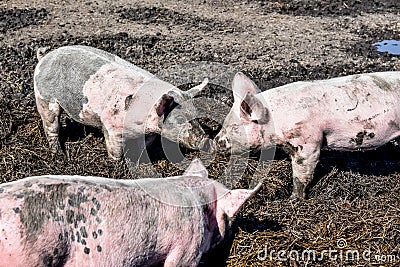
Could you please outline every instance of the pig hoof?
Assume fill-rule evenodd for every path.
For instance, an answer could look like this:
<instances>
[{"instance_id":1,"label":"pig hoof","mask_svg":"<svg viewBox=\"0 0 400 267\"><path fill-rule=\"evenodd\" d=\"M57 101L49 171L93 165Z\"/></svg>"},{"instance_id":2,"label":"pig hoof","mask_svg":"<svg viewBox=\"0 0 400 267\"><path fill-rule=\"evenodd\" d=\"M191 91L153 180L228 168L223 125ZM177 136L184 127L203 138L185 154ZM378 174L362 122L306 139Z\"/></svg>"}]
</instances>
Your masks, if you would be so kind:
<instances>
[{"instance_id":1,"label":"pig hoof","mask_svg":"<svg viewBox=\"0 0 400 267\"><path fill-rule=\"evenodd\" d=\"M48 138L49 147L52 152L56 154L57 153L61 151L62 153L62 149L60 144L58 140L58 138Z\"/></svg>"},{"instance_id":2,"label":"pig hoof","mask_svg":"<svg viewBox=\"0 0 400 267\"><path fill-rule=\"evenodd\" d=\"M108 151L108 155L111 159L115 161L119 161L121 158L121 153L112 151Z\"/></svg>"},{"instance_id":3,"label":"pig hoof","mask_svg":"<svg viewBox=\"0 0 400 267\"><path fill-rule=\"evenodd\" d=\"M289 200L295 202L299 201L304 200L304 196L301 196L293 192L289 198Z\"/></svg>"}]
</instances>

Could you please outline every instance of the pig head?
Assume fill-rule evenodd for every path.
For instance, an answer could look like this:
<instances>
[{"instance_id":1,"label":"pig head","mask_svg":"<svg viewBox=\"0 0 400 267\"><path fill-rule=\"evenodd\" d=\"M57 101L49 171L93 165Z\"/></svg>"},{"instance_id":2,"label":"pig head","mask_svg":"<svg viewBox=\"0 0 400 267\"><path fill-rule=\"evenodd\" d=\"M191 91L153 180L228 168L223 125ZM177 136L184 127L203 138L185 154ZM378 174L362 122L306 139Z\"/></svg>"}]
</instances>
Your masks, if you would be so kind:
<instances>
[{"instance_id":1,"label":"pig head","mask_svg":"<svg viewBox=\"0 0 400 267\"><path fill-rule=\"evenodd\" d=\"M34 77L34 88L37 107L42 119L45 132L51 148L56 151L60 148L58 135L60 126L59 117L63 109L72 119L83 124L101 128L104 133L107 149L110 157L117 159L122 156L122 149L125 135L131 138L139 137L147 133L161 133L159 126L159 119L177 106L192 98L206 86L207 79L201 84L187 91L183 91L168 83L158 79L152 74L116 56L104 51L90 47L82 46L65 46L57 49L43 56L38 55L39 61L36 67ZM185 136L179 139L182 145L194 149L199 149L198 145L206 137L201 127L196 124L187 120L182 124L171 125L171 128L181 127L194 130L184 132ZM165 132L174 132L167 128ZM173 138L170 133L166 138Z\"/></svg>"},{"instance_id":2,"label":"pig head","mask_svg":"<svg viewBox=\"0 0 400 267\"><path fill-rule=\"evenodd\" d=\"M216 137L216 141L221 149L228 149L233 153L239 153L244 150L268 148L277 145L282 147L291 157L293 174L293 189L292 198L304 198L306 188L312 179L315 167L319 159L321 148L351 151L373 149L386 143L400 135L400 72L381 72L355 75L326 80L307 82L296 82L256 94L257 88L252 81L242 73L238 73L234 78L232 85L234 96L234 103L230 112L224 122L223 129Z\"/></svg>"},{"instance_id":3,"label":"pig head","mask_svg":"<svg viewBox=\"0 0 400 267\"><path fill-rule=\"evenodd\" d=\"M220 183L207 178L207 171L199 160L194 160L184 175L162 179L117 180L98 177L70 176L45 176L31 177L0 185L0 267L47 266L70 267L74 266L113 267L136 266L197 266L203 254L217 244L224 238L232 219L246 200L254 194L259 187L253 190L229 190Z\"/></svg>"}]
</instances>

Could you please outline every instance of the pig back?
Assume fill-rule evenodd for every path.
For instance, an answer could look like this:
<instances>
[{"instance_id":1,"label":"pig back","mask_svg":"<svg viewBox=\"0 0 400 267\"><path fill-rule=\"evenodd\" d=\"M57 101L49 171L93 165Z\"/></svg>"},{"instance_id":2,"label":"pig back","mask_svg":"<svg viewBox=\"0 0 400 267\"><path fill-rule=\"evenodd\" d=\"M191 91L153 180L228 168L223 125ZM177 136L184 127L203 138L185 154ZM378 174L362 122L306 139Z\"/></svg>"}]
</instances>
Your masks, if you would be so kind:
<instances>
[{"instance_id":1,"label":"pig back","mask_svg":"<svg viewBox=\"0 0 400 267\"><path fill-rule=\"evenodd\" d=\"M151 77L151 74L120 58L112 54L102 50L85 46L65 46L57 49L49 53L42 58L38 64L35 71L35 86L39 92L42 98L49 102L57 101L64 110L74 119L79 121L79 113L82 109L83 105L89 101L83 94L84 86L91 76L95 74L103 65L108 64L118 65L122 68L131 69L138 72L147 77Z\"/></svg>"},{"instance_id":2,"label":"pig back","mask_svg":"<svg viewBox=\"0 0 400 267\"><path fill-rule=\"evenodd\" d=\"M171 186L161 180L153 179L147 181L128 182L92 177L54 176L34 177L7 184L0 186L1 195L8 200L0 208L4 214L12 214L15 225L20 224L17 228L20 235L13 234L13 236L22 238L20 244L25 244L30 248L25 254L26 265L32 266L45 260L57 249L57 258L53 257L53 264L67 262L71 267L84 261L91 266L103 266L105 260L109 266L147 266L164 260L170 251L176 247L182 247L189 251L198 252L204 245L204 233L206 228L201 207L196 205L196 197L190 190L180 189L180 192L168 190ZM180 199L189 207L164 204L157 199L163 194L172 196L175 200ZM151 180L154 181L152 195L148 195L147 189L150 185ZM194 256L188 253L182 261L188 261ZM0 225L8 224L0 219Z\"/></svg>"}]
</instances>

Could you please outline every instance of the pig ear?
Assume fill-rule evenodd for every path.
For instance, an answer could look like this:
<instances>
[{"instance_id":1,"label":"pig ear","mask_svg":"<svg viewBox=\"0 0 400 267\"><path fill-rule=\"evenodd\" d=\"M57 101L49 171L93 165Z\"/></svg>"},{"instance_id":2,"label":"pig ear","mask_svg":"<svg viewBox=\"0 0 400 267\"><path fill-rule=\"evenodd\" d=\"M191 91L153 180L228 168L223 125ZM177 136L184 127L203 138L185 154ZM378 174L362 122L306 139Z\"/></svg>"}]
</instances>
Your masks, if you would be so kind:
<instances>
[{"instance_id":1,"label":"pig ear","mask_svg":"<svg viewBox=\"0 0 400 267\"><path fill-rule=\"evenodd\" d=\"M240 111L240 116L257 123L262 124L267 123L268 121L268 116L266 107L263 104L260 100L255 97L252 93L248 92L244 98L244 100L241 100Z\"/></svg>"},{"instance_id":2,"label":"pig ear","mask_svg":"<svg viewBox=\"0 0 400 267\"><path fill-rule=\"evenodd\" d=\"M232 88L235 102L243 100L248 93L252 94L253 95L257 93L258 92L257 87L248 77L241 72L238 72L234 77L232 84Z\"/></svg>"},{"instance_id":3,"label":"pig ear","mask_svg":"<svg viewBox=\"0 0 400 267\"><path fill-rule=\"evenodd\" d=\"M208 172L206 168L203 164L200 159L194 159L189 166L185 171L183 175L184 176L196 176L204 178L207 178L208 176Z\"/></svg>"},{"instance_id":4,"label":"pig ear","mask_svg":"<svg viewBox=\"0 0 400 267\"><path fill-rule=\"evenodd\" d=\"M156 105L156 111L158 116L161 116L166 113L167 110L173 105L174 99L173 97L167 94L164 94L160 99Z\"/></svg>"},{"instance_id":5,"label":"pig ear","mask_svg":"<svg viewBox=\"0 0 400 267\"><path fill-rule=\"evenodd\" d=\"M207 85L209 81L207 78L205 78L202 83L192 88L187 91L186 92L186 96L187 94L188 98L192 98L202 91Z\"/></svg>"},{"instance_id":6,"label":"pig ear","mask_svg":"<svg viewBox=\"0 0 400 267\"><path fill-rule=\"evenodd\" d=\"M254 190L241 189L237 189L235 190L231 190L226 193L222 198L217 201L218 205L226 214L229 218L233 218L243 205L255 192Z\"/></svg>"}]
</instances>

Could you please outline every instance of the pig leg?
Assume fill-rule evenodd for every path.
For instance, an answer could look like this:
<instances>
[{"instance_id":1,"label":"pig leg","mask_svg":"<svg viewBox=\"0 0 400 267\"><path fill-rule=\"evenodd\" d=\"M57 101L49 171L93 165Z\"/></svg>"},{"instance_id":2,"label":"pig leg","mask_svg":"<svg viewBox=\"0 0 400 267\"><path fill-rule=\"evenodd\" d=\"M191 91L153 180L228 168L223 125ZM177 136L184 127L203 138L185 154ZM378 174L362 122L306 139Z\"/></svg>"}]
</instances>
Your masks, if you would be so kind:
<instances>
[{"instance_id":1,"label":"pig leg","mask_svg":"<svg viewBox=\"0 0 400 267\"><path fill-rule=\"evenodd\" d=\"M181 259L185 256L188 257L185 254L188 252L184 249L180 248L175 248L174 250L169 253L164 263L164 267L168 267L183 266L193 267L198 266L199 263L201 258L201 255L194 258L188 260L186 259L183 263Z\"/></svg>"},{"instance_id":2,"label":"pig leg","mask_svg":"<svg viewBox=\"0 0 400 267\"><path fill-rule=\"evenodd\" d=\"M297 146L297 149L291 157L292 162L293 178L293 191L290 199L305 199L305 192L307 185L312 181L314 171L319 159L320 153L320 145L311 143L312 144L306 144L301 146Z\"/></svg>"},{"instance_id":3,"label":"pig leg","mask_svg":"<svg viewBox=\"0 0 400 267\"><path fill-rule=\"evenodd\" d=\"M121 158L123 150L123 142L122 133L113 131L108 131L105 126L104 128L103 126L103 131L105 139L107 151L109 156L110 157L115 160L119 160Z\"/></svg>"},{"instance_id":4,"label":"pig leg","mask_svg":"<svg viewBox=\"0 0 400 267\"><path fill-rule=\"evenodd\" d=\"M51 103L46 101L39 96L36 95L36 102L38 111L42 119L43 127L49 143L50 149L55 152L60 151L61 147L59 141L60 118L61 110L62 110L60 106L57 102Z\"/></svg>"}]
</instances>

